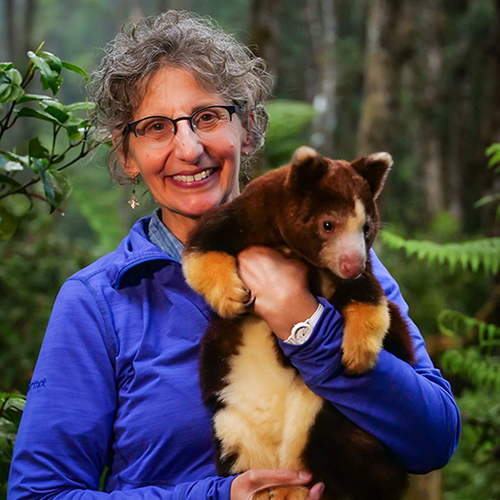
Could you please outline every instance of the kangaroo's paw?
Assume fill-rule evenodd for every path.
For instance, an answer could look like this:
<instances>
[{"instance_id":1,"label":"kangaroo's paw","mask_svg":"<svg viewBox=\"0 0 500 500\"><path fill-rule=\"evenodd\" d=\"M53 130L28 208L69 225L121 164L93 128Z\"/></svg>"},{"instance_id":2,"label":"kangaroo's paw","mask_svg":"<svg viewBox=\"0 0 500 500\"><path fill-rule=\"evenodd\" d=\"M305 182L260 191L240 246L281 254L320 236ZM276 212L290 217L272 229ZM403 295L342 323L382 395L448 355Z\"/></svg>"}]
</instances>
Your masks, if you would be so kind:
<instances>
[{"instance_id":1,"label":"kangaroo's paw","mask_svg":"<svg viewBox=\"0 0 500 500\"><path fill-rule=\"evenodd\" d=\"M224 252L211 251L205 253L193 251L186 253L183 257L183 272L188 283L195 291L204 296L208 303L222 317L231 318L243 313L249 298L249 292L244 286L238 274L236 261L234 257Z\"/></svg>"},{"instance_id":2,"label":"kangaroo's paw","mask_svg":"<svg viewBox=\"0 0 500 500\"><path fill-rule=\"evenodd\" d=\"M382 302L376 305L372 304L356 302L350 304L344 308L342 312L345 324L342 346L343 353L342 362L349 374L361 374L371 369L376 365L380 351L381 351L384 338L388 330L390 322L390 316L386 298Z\"/></svg>"}]
</instances>

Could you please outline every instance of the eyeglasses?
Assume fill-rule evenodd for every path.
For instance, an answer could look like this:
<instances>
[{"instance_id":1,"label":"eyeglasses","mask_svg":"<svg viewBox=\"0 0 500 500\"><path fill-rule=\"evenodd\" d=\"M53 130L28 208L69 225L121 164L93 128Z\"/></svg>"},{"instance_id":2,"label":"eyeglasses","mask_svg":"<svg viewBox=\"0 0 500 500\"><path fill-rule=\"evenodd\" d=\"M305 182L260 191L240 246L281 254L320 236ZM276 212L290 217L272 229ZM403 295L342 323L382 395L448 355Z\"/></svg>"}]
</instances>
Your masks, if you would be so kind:
<instances>
[{"instance_id":1,"label":"eyeglasses","mask_svg":"<svg viewBox=\"0 0 500 500\"><path fill-rule=\"evenodd\" d=\"M187 120L191 128L199 137L207 139L213 139L219 137L228 123L232 121L232 115L239 111L239 107L234 105L227 106L221 105L213 105L200 108L191 115L174 119L163 116L150 116L127 124L123 131L124 136L127 132L131 132L150 148L161 148L167 146L173 139L177 131L177 123L183 120Z\"/></svg>"}]
</instances>

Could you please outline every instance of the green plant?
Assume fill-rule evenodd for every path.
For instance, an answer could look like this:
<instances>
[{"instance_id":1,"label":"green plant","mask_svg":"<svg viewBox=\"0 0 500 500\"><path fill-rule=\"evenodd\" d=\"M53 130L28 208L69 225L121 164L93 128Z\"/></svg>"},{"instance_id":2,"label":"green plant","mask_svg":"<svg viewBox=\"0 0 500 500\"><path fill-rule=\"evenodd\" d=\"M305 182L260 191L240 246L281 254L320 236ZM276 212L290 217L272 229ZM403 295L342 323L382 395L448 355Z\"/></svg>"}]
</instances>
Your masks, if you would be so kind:
<instances>
[{"instance_id":1,"label":"green plant","mask_svg":"<svg viewBox=\"0 0 500 500\"><path fill-rule=\"evenodd\" d=\"M488 149L487 147L486 153L490 158L487 166L496 174L500 174L500 143L494 143ZM497 204L496 214L496 218L500 220L500 193L493 193L478 200L474 206L477 208L487 204L493 203Z\"/></svg>"},{"instance_id":2,"label":"green plant","mask_svg":"<svg viewBox=\"0 0 500 500\"><path fill-rule=\"evenodd\" d=\"M458 335L463 339L465 345L472 344L462 349L456 349L445 352L441 359L442 366L449 372L467 379L474 387L491 388L500 393L500 357L494 354L500 346L500 327L480 321L469 316L450 310L443 310L438 319L439 330L444 334L453 336Z\"/></svg>"},{"instance_id":3,"label":"green plant","mask_svg":"<svg viewBox=\"0 0 500 500\"><path fill-rule=\"evenodd\" d=\"M0 393L0 495L4 498L6 494L7 482L10 464L12 457L14 444L21 417L25 402L25 397L21 395L10 394L6 393Z\"/></svg>"},{"instance_id":4,"label":"green plant","mask_svg":"<svg viewBox=\"0 0 500 500\"><path fill-rule=\"evenodd\" d=\"M442 265L447 264L451 271L455 271L459 264L463 270L469 269L476 272L482 269L487 273L496 274L500 269L500 238L487 238L463 242L442 244L431 241L408 239L403 238L388 231L384 230L380 232L380 239L390 247L394 249L403 249L409 257L416 256L418 259L428 261L429 263L436 262Z\"/></svg>"},{"instance_id":5,"label":"green plant","mask_svg":"<svg viewBox=\"0 0 500 500\"><path fill-rule=\"evenodd\" d=\"M446 336L455 338L455 347L444 352L440 359L441 366L445 371L461 380L459 387L466 387L457 399L463 418L463 429L461 441L456 454L445 470L448 500L467 500L473 497L488 499L498 498L500 491L500 480L497 473L500 462L500 407L498 400L500 389L500 326L483 321L466 314L446 309L439 314L437 321L439 332ZM486 238L455 243L439 243L428 241L406 239L383 230L380 240L392 249L403 249L408 256L415 256L420 260L439 263L441 267L448 267L451 272L468 270L476 273L482 270L487 274L497 275L500 269L500 238ZM486 151L490 159L488 167L500 174L500 144L494 144ZM495 194L481 199L475 206L500 202L500 194ZM497 207L497 217L500 218L500 211Z\"/></svg>"},{"instance_id":6,"label":"green plant","mask_svg":"<svg viewBox=\"0 0 500 500\"><path fill-rule=\"evenodd\" d=\"M301 135L312 120L315 114L314 108L311 105L304 102L280 99L265 104L269 115L269 128L266 138L266 144L264 153L268 167L275 168L289 161L295 149L304 144L306 139L301 142Z\"/></svg>"},{"instance_id":7,"label":"green plant","mask_svg":"<svg viewBox=\"0 0 500 500\"><path fill-rule=\"evenodd\" d=\"M55 298L64 280L99 256L93 251L96 243L82 218L76 219L72 213L65 217L51 215L40 205L31 210L22 220L15 236L2 244L2 259L0 259L0 288L2 292L2 298L0 302L0 316L2 320L0 340L0 378L3 391L26 393ZM91 241L77 241L71 237L70 230L85 236ZM71 228L63 230L58 228L67 218Z\"/></svg>"},{"instance_id":8,"label":"green plant","mask_svg":"<svg viewBox=\"0 0 500 500\"><path fill-rule=\"evenodd\" d=\"M89 80L84 70L73 64L61 60L53 54L42 50L42 45L34 52L28 52L28 62L23 73L10 62L0 64L0 240L4 240L2 258L0 262L0 283L3 293L2 308L2 334L0 338L0 370L3 385L21 390L26 389L53 299L64 278L87 263L89 255L71 246L67 241L47 234L55 221L47 212L54 213L70 195L72 188L66 169L79 161L96 148L98 142L92 135L92 126L89 116L92 106L89 102L64 103L57 98L66 70ZM0 498L5 498L8 474L15 439L24 406L25 396L0 392ZM45 213L34 205L38 199L49 205L49 210ZM28 93L28 86L35 88L37 93ZM12 237L18 228L19 241Z\"/></svg>"},{"instance_id":9,"label":"green plant","mask_svg":"<svg viewBox=\"0 0 500 500\"><path fill-rule=\"evenodd\" d=\"M67 105L55 97L59 91L63 82L63 70L74 72L88 80L87 74L78 66L61 60L53 54L42 50L42 45L34 52L28 52L29 61L23 75L11 62L0 63L0 103L2 107L0 118L0 144L5 141L8 133L16 132L19 136L25 129L25 119L35 119L39 125L44 124L49 126L49 134L44 136L39 128L35 136L22 141L25 154L19 154L14 147L10 149L0 149L0 239L4 240L10 238L16 230L19 218L23 217L32 206L35 199L40 199L48 203L52 213L71 195L71 183L65 170L89 154L99 144L91 137L92 125L87 115L93 106L88 102L78 102ZM38 73L44 94L32 94L27 92L27 87L33 80ZM21 194L28 202L23 204L12 200ZM43 191L38 189L39 184L43 185Z\"/></svg>"},{"instance_id":10,"label":"green plant","mask_svg":"<svg viewBox=\"0 0 500 500\"><path fill-rule=\"evenodd\" d=\"M498 475L500 456L500 445L498 437L498 429L500 429L500 405L497 392L484 388L464 389L458 400L462 418L462 430L461 439L457 450L450 463L444 470L445 492L445 500L469 500L473 498L484 500L495 500L500 498L500 481Z\"/></svg>"}]
</instances>

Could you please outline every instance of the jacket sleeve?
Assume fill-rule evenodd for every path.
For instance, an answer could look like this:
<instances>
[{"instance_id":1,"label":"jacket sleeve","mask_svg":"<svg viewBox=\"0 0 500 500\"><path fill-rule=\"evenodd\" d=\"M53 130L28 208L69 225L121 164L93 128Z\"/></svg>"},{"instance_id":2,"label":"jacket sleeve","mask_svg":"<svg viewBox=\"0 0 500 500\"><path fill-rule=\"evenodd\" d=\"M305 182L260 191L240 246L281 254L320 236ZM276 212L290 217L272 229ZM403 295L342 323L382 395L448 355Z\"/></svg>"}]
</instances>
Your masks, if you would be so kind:
<instances>
[{"instance_id":1,"label":"jacket sleeve","mask_svg":"<svg viewBox=\"0 0 500 500\"><path fill-rule=\"evenodd\" d=\"M418 361L413 367L384 350L380 354L376 367L368 373L353 377L344 376L341 361L341 346L343 331L343 320L340 314L323 299L318 299L325 305L325 309L309 340L301 346L290 345L280 341L283 350L300 372L308 386L316 393L332 403L352 421L379 439L400 459L410 473L425 473L442 467L448 462L456 448L460 433L460 415L448 383L433 365L426 350L424 341L417 327L408 317L408 307L401 295L399 287L372 251L373 270L390 300L397 304L409 325Z\"/></svg>"},{"instance_id":2,"label":"jacket sleeve","mask_svg":"<svg viewBox=\"0 0 500 500\"><path fill-rule=\"evenodd\" d=\"M54 306L28 395L26 404L16 442L10 473L7 498L11 500L32 499L82 500L103 499L115 499L140 500L145 499L180 500L199 499L228 500L232 478L211 477L169 488L151 486L106 493L97 491L113 438L113 423L117 405L117 393L113 363L108 351L103 315L89 290L80 280L69 280L62 288Z\"/></svg>"}]
</instances>

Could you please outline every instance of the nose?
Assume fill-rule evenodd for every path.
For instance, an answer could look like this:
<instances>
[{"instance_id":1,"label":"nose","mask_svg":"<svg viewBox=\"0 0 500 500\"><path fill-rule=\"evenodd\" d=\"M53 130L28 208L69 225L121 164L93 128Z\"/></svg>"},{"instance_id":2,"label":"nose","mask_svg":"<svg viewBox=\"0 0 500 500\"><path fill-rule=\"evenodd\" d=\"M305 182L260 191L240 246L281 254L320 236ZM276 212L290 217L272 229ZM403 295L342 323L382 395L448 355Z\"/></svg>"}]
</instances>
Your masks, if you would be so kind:
<instances>
[{"instance_id":1,"label":"nose","mask_svg":"<svg viewBox=\"0 0 500 500\"><path fill-rule=\"evenodd\" d=\"M340 265L341 277L345 279L351 279L359 277L365 269L366 259L364 255L360 253L356 253L352 254L342 254L340 257Z\"/></svg>"},{"instance_id":2,"label":"nose","mask_svg":"<svg viewBox=\"0 0 500 500\"><path fill-rule=\"evenodd\" d=\"M192 129L187 121L178 122L177 127L177 132L175 135L173 140L175 153L179 159L187 163L195 164L205 149L202 142L196 133Z\"/></svg>"}]
</instances>

